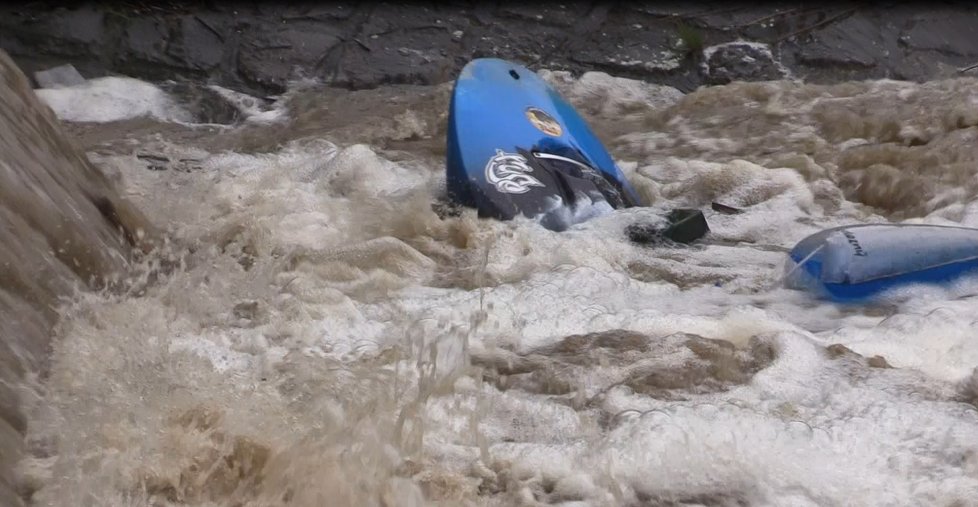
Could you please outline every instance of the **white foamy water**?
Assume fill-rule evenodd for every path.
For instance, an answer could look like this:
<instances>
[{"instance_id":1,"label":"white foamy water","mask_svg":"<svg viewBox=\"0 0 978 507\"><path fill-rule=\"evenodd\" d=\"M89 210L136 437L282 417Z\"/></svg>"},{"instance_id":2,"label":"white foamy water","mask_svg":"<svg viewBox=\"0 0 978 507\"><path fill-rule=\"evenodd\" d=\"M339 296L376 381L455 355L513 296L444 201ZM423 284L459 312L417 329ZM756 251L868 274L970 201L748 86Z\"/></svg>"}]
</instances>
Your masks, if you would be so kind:
<instances>
[{"instance_id":1,"label":"white foamy water","mask_svg":"<svg viewBox=\"0 0 978 507\"><path fill-rule=\"evenodd\" d=\"M160 88L150 83L127 77L110 76L88 80L78 85L55 88L34 90L38 97L52 109L59 119L76 122L111 122L146 116L165 121L189 122L193 118L186 110L178 105Z\"/></svg>"},{"instance_id":2,"label":"white foamy water","mask_svg":"<svg viewBox=\"0 0 978 507\"><path fill-rule=\"evenodd\" d=\"M145 290L122 297L84 297L65 308L44 398L33 402L30 457L22 466L37 505L967 505L978 497L978 347L973 280L945 289L909 289L875 306L838 306L780 286L787 250L804 236L835 225L896 220L976 225L974 174L973 79L915 85L889 82L816 86L790 82L729 85L689 95L594 73L579 80L551 73L603 134L623 169L653 205L603 215L558 234L524 219L504 223L477 219L473 211L441 219L430 207L443 184L443 167L424 139L443 135L436 122L446 104L400 98L423 132L393 148L335 141L332 130L357 125L356 118L288 139L289 124L242 126L255 137L272 131L288 140L273 151L225 148L235 137L163 139L171 159L194 158L199 169L152 171L130 153L93 155L95 162L122 176L127 192L185 251L181 268ZM713 234L699 245L648 247L630 243L623 229L681 206L708 209L711 200L744 208L742 215L707 214ZM108 118L103 103L78 99L76 118ZM363 121L365 139L389 129ZM901 141L910 132L926 132L929 143Z\"/></svg>"},{"instance_id":3,"label":"white foamy water","mask_svg":"<svg viewBox=\"0 0 978 507\"><path fill-rule=\"evenodd\" d=\"M265 124L277 123L288 119L283 108L283 104L277 102L270 107L264 107L260 100L249 95L216 85L210 85L207 87L215 92L235 107L241 114L245 116L246 121Z\"/></svg>"}]
</instances>

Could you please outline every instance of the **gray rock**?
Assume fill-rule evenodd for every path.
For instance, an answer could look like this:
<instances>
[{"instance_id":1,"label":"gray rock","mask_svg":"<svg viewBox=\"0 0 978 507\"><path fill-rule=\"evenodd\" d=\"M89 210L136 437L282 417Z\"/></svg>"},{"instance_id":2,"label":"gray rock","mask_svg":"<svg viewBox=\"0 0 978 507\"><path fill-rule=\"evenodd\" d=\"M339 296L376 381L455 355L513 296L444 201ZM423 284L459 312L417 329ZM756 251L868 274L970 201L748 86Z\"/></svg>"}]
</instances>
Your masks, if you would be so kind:
<instances>
[{"instance_id":1,"label":"gray rock","mask_svg":"<svg viewBox=\"0 0 978 507\"><path fill-rule=\"evenodd\" d=\"M516 19L512 19L505 23L501 23L488 30L481 31L473 35L471 45L471 57L495 57L517 61L524 64L530 64L535 63L545 55L559 54L566 46L569 38L565 30L559 28Z\"/></svg>"},{"instance_id":2,"label":"gray rock","mask_svg":"<svg viewBox=\"0 0 978 507\"><path fill-rule=\"evenodd\" d=\"M133 19L126 28L125 53L135 59L150 63L169 63L170 59L165 52L170 35L169 30L165 23L158 19L146 17Z\"/></svg>"},{"instance_id":3,"label":"gray rock","mask_svg":"<svg viewBox=\"0 0 978 507\"><path fill-rule=\"evenodd\" d=\"M731 5L727 3L695 6L684 9L675 8L671 11L693 18L707 28L723 31L731 31L739 33L744 30L755 32L764 28L763 24L771 25L771 21L777 22L783 19L783 12L794 10L790 4L770 7L766 7L762 5L751 5L747 4Z\"/></svg>"},{"instance_id":4,"label":"gray rock","mask_svg":"<svg viewBox=\"0 0 978 507\"><path fill-rule=\"evenodd\" d=\"M327 25L314 29L294 23L289 26L279 26L271 32L259 23L247 28L247 41L239 46L237 58L237 71L245 81L260 88L278 92L284 91L288 81L303 77L303 71L313 75L320 74L329 54L341 41L339 31Z\"/></svg>"},{"instance_id":5,"label":"gray rock","mask_svg":"<svg viewBox=\"0 0 978 507\"><path fill-rule=\"evenodd\" d=\"M638 12L655 16L668 17L676 17L696 14L707 9L701 6L696 5L692 5L688 2L673 2L671 3L665 2L646 6L638 5L633 8Z\"/></svg>"},{"instance_id":6,"label":"gray rock","mask_svg":"<svg viewBox=\"0 0 978 507\"><path fill-rule=\"evenodd\" d=\"M168 54L184 63L189 68L206 71L213 69L220 64L225 54L226 42L226 28L216 16L196 15L188 15L181 17L179 24L179 36L173 39L167 49Z\"/></svg>"},{"instance_id":7,"label":"gray rock","mask_svg":"<svg viewBox=\"0 0 978 507\"><path fill-rule=\"evenodd\" d=\"M447 80L455 66L452 60L443 55L436 44L426 43L422 35L418 34L416 38L405 41L409 46L388 46L375 42L369 51L355 45L348 45L345 52L337 62L334 73L329 75L332 83L354 89L370 88L380 84L427 84ZM450 41L450 34L436 33L435 38Z\"/></svg>"},{"instance_id":8,"label":"gray rock","mask_svg":"<svg viewBox=\"0 0 978 507\"><path fill-rule=\"evenodd\" d=\"M978 56L978 12L963 12L947 8L932 10L915 16L910 29L900 38L900 42L910 48L920 50L933 50L945 53L967 56Z\"/></svg>"},{"instance_id":9,"label":"gray rock","mask_svg":"<svg viewBox=\"0 0 978 507\"><path fill-rule=\"evenodd\" d=\"M563 4L553 3L549 4L543 3L538 4L532 3L502 6L499 12L504 18L511 18L546 25L564 27L572 27L591 8L588 3L576 1L569 1ZM507 22L503 20L501 24Z\"/></svg>"},{"instance_id":10,"label":"gray rock","mask_svg":"<svg viewBox=\"0 0 978 507\"><path fill-rule=\"evenodd\" d=\"M703 51L704 63L703 71L709 84L724 84L734 81L756 81L782 79L789 76L788 72L774 56L769 46L765 44L746 42L733 42L707 48Z\"/></svg>"},{"instance_id":11,"label":"gray rock","mask_svg":"<svg viewBox=\"0 0 978 507\"><path fill-rule=\"evenodd\" d=\"M571 57L573 61L602 68L612 72L628 75L644 74L651 75L673 71L681 67L685 56L680 49L672 47L672 41L665 34L660 33L647 37L642 37L645 41L638 43L630 43L615 37L603 37L598 39L597 44L574 53Z\"/></svg>"},{"instance_id":12,"label":"gray rock","mask_svg":"<svg viewBox=\"0 0 978 507\"><path fill-rule=\"evenodd\" d=\"M868 68L876 65L883 56L883 49L896 50L895 40L888 41L881 37L881 30L878 21L864 16L856 16L847 18L811 33L809 41L801 47L797 54L799 61L806 64L823 65L857 66ZM887 49L887 41L892 45Z\"/></svg>"},{"instance_id":13,"label":"gray rock","mask_svg":"<svg viewBox=\"0 0 978 507\"><path fill-rule=\"evenodd\" d=\"M39 88L57 88L68 87L83 84L87 80L70 64L65 64L60 66L34 73L34 78Z\"/></svg>"},{"instance_id":14,"label":"gray rock","mask_svg":"<svg viewBox=\"0 0 978 507\"><path fill-rule=\"evenodd\" d=\"M47 35L54 39L80 46L99 43L103 38L103 26L105 15L101 10L88 6L75 9L56 9L34 19L37 23L38 28L48 29Z\"/></svg>"},{"instance_id":15,"label":"gray rock","mask_svg":"<svg viewBox=\"0 0 978 507\"><path fill-rule=\"evenodd\" d=\"M0 12L0 38L4 49L9 48L15 52L24 51L62 56L83 56L103 48L105 15L99 10L92 7L83 7L71 10L62 8L54 9L39 7L34 10L13 7Z\"/></svg>"},{"instance_id":16,"label":"gray rock","mask_svg":"<svg viewBox=\"0 0 978 507\"><path fill-rule=\"evenodd\" d=\"M345 20L350 18L355 10L354 6L350 4L331 4L333 5L309 6L294 6L286 7L285 11L281 14L281 18L285 21L304 20L314 20L318 21L331 20Z\"/></svg>"}]
</instances>

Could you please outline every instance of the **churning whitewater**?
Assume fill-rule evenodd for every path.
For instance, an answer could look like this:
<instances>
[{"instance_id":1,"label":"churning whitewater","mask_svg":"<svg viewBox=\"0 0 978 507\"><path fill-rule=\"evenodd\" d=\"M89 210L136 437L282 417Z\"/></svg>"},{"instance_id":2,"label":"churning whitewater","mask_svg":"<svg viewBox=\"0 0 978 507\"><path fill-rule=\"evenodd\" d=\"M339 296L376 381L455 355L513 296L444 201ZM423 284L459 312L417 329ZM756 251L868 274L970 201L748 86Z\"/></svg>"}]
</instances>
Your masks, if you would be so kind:
<instances>
[{"instance_id":1,"label":"churning whitewater","mask_svg":"<svg viewBox=\"0 0 978 507\"><path fill-rule=\"evenodd\" d=\"M650 207L614 211L557 234L525 219L501 223L443 206L445 125L451 85L390 87L352 92L299 82L274 103L217 89L241 114L234 126L197 119L187 100L148 83L114 77L39 93L130 200L170 234L166 274L123 295L81 296L65 304L43 393L30 403L29 456L20 468L34 505L116 506L310 505L966 505L978 498L978 280L965 280L949 288L909 288L867 307L835 305L782 286L788 249L809 233L844 224L900 222L978 226L978 80L958 79L917 84L893 81L853 82L828 86L786 80L708 87L692 93L604 75L539 72L584 114ZM708 209L713 200L745 210L740 214L706 213L712 232L707 241L688 246L643 246L630 242L623 230L632 223L654 221L676 206Z\"/></svg>"}]
</instances>

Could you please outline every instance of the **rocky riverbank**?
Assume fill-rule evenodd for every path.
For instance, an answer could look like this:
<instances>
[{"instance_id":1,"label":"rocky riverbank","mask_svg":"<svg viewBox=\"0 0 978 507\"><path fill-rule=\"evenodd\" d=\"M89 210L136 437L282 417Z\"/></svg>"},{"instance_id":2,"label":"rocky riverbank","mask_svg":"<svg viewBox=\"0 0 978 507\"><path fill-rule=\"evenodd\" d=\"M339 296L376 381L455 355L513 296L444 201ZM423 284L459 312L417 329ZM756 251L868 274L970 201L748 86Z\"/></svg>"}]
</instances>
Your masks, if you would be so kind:
<instances>
[{"instance_id":1,"label":"rocky riverbank","mask_svg":"<svg viewBox=\"0 0 978 507\"><path fill-rule=\"evenodd\" d=\"M538 5L474 2L443 4L346 3L291 5L256 2L218 5L171 2L150 5L136 2L83 4L68 7L52 1L0 7L0 44L28 74L69 62L88 78L109 74L122 74L156 81L183 77L206 81L259 95L280 93L292 79L318 78L340 87L359 89L394 83L427 84L448 81L473 57L494 56L516 60L533 67L577 71L594 70L674 86L684 91L734 80L761 80L791 77L817 82L887 78L918 81L977 72L966 68L978 61L978 6L953 3L915 5L844 3L810 6L800 3L754 5L720 3L554 2Z\"/></svg>"}]
</instances>

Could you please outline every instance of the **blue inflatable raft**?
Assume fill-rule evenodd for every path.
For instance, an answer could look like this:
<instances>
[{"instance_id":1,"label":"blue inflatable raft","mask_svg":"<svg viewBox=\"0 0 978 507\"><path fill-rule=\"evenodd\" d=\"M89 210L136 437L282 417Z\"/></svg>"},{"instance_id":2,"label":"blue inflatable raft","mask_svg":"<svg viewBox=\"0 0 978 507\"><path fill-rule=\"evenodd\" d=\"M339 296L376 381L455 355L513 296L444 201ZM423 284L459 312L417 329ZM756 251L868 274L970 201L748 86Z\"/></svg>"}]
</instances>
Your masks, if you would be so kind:
<instances>
[{"instance_id":1,"label":"blue inflatable raft","mask_svg":"<svg viewBox=\"0 0 978 507\"><path fill-rule=\"evenodd\" d=\"M619 208L640 205L638 196L605 148L574 108L537 75L521 65L498 58L474 59L463 68L455 83L448 118L446 175L449 198L462 205L477 208L480 216L508 220L522 214L553 230L562 230L574 224Z\"/></svg>"},{"instance_id":2,"label":"blue inflatable raft","mask_svg":"<svg viewBox=\"0 0 978 507\"><path fill-rule=\"evenodd\" d=\"M978 229L950 226L894 224L890 225L859 225L834 228L819 232L804 239L790 251L786 283L789 287L810 290L835 301L850 302L865 301L889 289L914 284L947 284L969 274L978 274Z\"/></svg>"}]
</instances>

